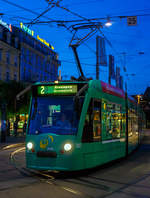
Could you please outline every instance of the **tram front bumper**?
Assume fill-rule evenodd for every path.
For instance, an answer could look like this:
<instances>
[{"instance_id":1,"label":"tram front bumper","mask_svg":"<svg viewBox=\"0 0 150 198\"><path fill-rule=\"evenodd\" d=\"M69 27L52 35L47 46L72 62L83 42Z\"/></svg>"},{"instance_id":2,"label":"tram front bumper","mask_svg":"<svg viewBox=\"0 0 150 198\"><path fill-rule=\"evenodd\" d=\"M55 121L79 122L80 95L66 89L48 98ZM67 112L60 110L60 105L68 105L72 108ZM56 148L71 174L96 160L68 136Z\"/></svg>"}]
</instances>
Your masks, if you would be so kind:
<instances>
[{"instance_id":1,"label":"tram front bumper","mask_svg":"<svg viewBox=\"0 0 150 198\"><path fill-rule=\"evenodd\" d=\"M48 170L65 171L72 171L82 169L81 167L82 167L80 163L79 156L69 155L62 154L64 155L59 154L58 153L56 157L42 156L42 157L38 155L35 153L27 153L26 158L26 164L27 168L31 169L42 170Z\"/></svg>"}]
</instances>

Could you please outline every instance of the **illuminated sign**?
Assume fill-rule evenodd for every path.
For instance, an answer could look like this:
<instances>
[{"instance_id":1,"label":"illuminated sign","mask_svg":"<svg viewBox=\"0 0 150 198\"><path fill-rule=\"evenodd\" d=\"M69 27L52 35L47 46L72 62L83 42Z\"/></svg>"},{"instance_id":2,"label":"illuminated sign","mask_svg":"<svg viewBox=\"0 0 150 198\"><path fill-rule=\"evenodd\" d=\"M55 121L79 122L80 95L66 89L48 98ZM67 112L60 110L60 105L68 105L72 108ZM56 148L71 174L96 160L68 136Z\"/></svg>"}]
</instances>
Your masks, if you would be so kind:
<instances>
[{"instance_id":1,"label":"illuminated sign","mask_svg":"<svg viewBox=\"0 0 150 198\"><path fill-rule=\"evenodd\" d=\"M20 25L21 29L22 29L26 32L32 36L34 36L34 31L25 26L21 21ZM54 49L55 48L51 45L45 40L41 38L40 37L38 34L36 38L41 42L52 49L53 51Z\"/></svg>"},{"instance_id":2,"label":"illuminated sign","mask_svg":"<svg viewBox=\"0 0 150 198\"><path fill-rule=\"evenodd\" d=\"M77 85L53 85L49 86L38 86L37 91L38 91L38 95L68 95L77 93Z\"/></svg>"},{"instance_id":3,"label":"illuminated sign","mask_svg":"<svg viewBox=\"0 0 150 198\"><path fill-rule=\"evenodd\" d=\"M37 39L39 40L43 43L49 47L51 45L43 39L38 36L40 35L37 35Z\"/></svg>"},{"instance_id":4,"label":"illuminated sign","mask_svg":"<svg viewBox=\"0 0 150 198\"><path fill-rule=\"evenodd\" d=\"M12 32L12 27L10 23L9 26L9 31Z\"/></svg>"},{"instance_id":5,"label":"illuminated sign","mask_svg":"<svg viewBox=\"0 0 150 198\"><path fill-rule=\"evenodd\" d=\"M54 50L54 48L51 44L51 49Z\"/></svg>"},{"instance_id":6,"label":"illuminated sign","mask_svg":"<svg viewBox=\"0 0 150 198\"><path fill-rule=\"evenodd\" d=\"M26 32L32 36L34 35L34 31L29 29L29 28L24 25L23 24L21 21L20 25L21 29L22 29Z\"/></svg>"},{"instance_id":7,"label":"illuminated sign","mask_svg":"<svg viewBox=\"0 0 150 198\"><path fill-rule=\"evenodd\" d=\"M12 32L12 28L10 23L9 25L5 22L3 22L0 18L0 24L4 26L6 28L11 32Z\"/></svg>"}]
</instances>

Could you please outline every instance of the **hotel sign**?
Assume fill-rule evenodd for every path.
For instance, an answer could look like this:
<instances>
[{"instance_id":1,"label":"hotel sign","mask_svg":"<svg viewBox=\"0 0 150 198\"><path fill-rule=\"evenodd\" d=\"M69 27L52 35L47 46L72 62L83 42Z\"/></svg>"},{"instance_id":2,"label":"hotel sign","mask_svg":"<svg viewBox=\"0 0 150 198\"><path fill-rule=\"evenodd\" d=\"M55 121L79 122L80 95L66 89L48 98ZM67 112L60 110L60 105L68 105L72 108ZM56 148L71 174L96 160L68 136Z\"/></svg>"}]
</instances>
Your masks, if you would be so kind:
<instances>
[{"instance_id":1,"label":"hotel sign","mask_svg":"<svg viewBox=\"0 0 150 198\"><path fill-rule=\"evenodd\" d=\"M12 32L12 28L10 23L8 26L8 24L0 19L0 24L4 26L6 28L11 32Z\"/></svg>"},{"instance_id":2,"label":"hotel sign","mask_svg":"<svg viewBox=\"0 0 150 198\"><path fill-rule=\"evenodd\" d=\"M34 36L34 31L25 26L21 21L20 25L21 29L22 29L26 32L32 36ZM37 40L38 40L44 44L49 47L53 50L54 50L54 47L48 43L45 39L42 38L38 35L36 36Z\"/></svg>"},{"instance_id":3,"label":"hotel sign","mask_svg":"<svg viewBox=\"0 0 150 198\"><path fill-rule=\"evenodd\" d=\"M43 43L49 47L50 47L50 44L43 39L38 36L40 35L37 35L37 39L39 40Z\"/></svg>"},{"instance_id":4,"label":"hotel sign","mask_svg":"<svg viewBox=\"0 0 150 198\"><path fill-rule=\"evenodd\" d=\"M26 32L32 36L34 36L34 31L29 29L29 28L24 25L23 24L21 21L20 25L21 29L22 29Z\"/></svg>"}]
</instances>

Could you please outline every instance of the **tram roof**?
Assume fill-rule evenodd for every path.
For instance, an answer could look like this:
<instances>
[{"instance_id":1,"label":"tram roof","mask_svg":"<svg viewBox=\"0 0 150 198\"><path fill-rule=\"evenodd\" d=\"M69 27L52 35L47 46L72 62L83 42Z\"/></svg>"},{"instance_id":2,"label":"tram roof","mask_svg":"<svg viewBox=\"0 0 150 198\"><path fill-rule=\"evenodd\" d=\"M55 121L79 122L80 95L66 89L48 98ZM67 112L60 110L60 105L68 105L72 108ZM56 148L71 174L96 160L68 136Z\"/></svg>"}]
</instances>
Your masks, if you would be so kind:
<instances>
[{"instance_id":1,"label":"tram roof","mask_svg":"<svg viewBox=\"0 0 150 198\"><path fill-rule=\"evenodd\" d=\"M67 80L69 81L43 81L34 83L35 86L42 85L46 85L51 84L49 85L62 84L89 84L89 89L90 87L93 88L98 89L104 92L105 93L107 93L121 98L125 98L125 92L121 89L109 84L99 80L95 80L83 81L73 81ZM133 103L136 103L135 99L133 97L129 96L128 95L128 100Z\"/></svg>"},{"instance_id":2,"label":"tram roof","mask_svg":"<svg viewBox=\"0 0 150 198\"><path fill-rule=\"evenodd\" d=\"M47 81L39 82L38 82L33 85L46 85L50 84L48 85L61 84L89 84L89 88L94 88L102 91L109 94L123 98L125 98L125 94L124 91L114 86L108 84L102 81L98 80L92 80L88 81L61 81L45 82Z\"/></svg>"}]
</instances>

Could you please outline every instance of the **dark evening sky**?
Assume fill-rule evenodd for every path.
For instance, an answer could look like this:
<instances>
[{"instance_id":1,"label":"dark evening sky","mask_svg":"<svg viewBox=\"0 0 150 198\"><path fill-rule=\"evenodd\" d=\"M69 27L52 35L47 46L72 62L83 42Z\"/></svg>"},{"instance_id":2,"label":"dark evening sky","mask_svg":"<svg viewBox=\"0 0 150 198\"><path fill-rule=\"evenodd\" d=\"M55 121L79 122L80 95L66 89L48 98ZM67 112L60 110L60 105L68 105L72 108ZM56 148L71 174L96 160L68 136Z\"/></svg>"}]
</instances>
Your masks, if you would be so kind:
<instances>
[{"instance_id":1,"label":"dark evening sky","mask_svg":"<svg viewBox=\"0 0 150 198\"><path fill-rule=\"evenodd\" d=\"M62 20L77 20L85 18L87 19L96 18L103 18L99 21L104 24L108 16L112 22L112 27L103 27L101 30L107 39L106 46L106 51L107 55L112 54L115 58L115 64L121 68L121 75L123 75L124 81L127 81L128 89L129 94L140 94L144 92L147 86L150 86L150 60L149 62L150 51L150 0L82 0L60 0L60 6L67 8L66 10L55 6L37 20L39 21ZM72 35L66 28L58 26L57 23L50 23L48 24L35 24L29 27L32 30L38 35L54 46L55 50L59 55L62 64L60 68L62 72L63 79L70 79L70 76L78 77L78 73L75 60L72 51L69 47L69 43L71 39ZM31 21L48 8L48 3L44 0L4 0L0 0L0 13L3 13L2 20L7 23L10 23L19 27L20 22L25 23L31 22ZM96 74L96 36L101 35L98 31L93 37L81 44L78 48L79 55L83 70L86 76L95 78ZM100 79L108 83L108 67L100 66ZM127 26L127 17L121 18L117 16L137 16L137 26ZM79 32L81 37L88 31L86 30ZM123 69L124 65L127 68L125 73ZM113 80L111 84L116 84ZM79 15L78 17L75 13Z\"/></svg>"}]
</instances>

